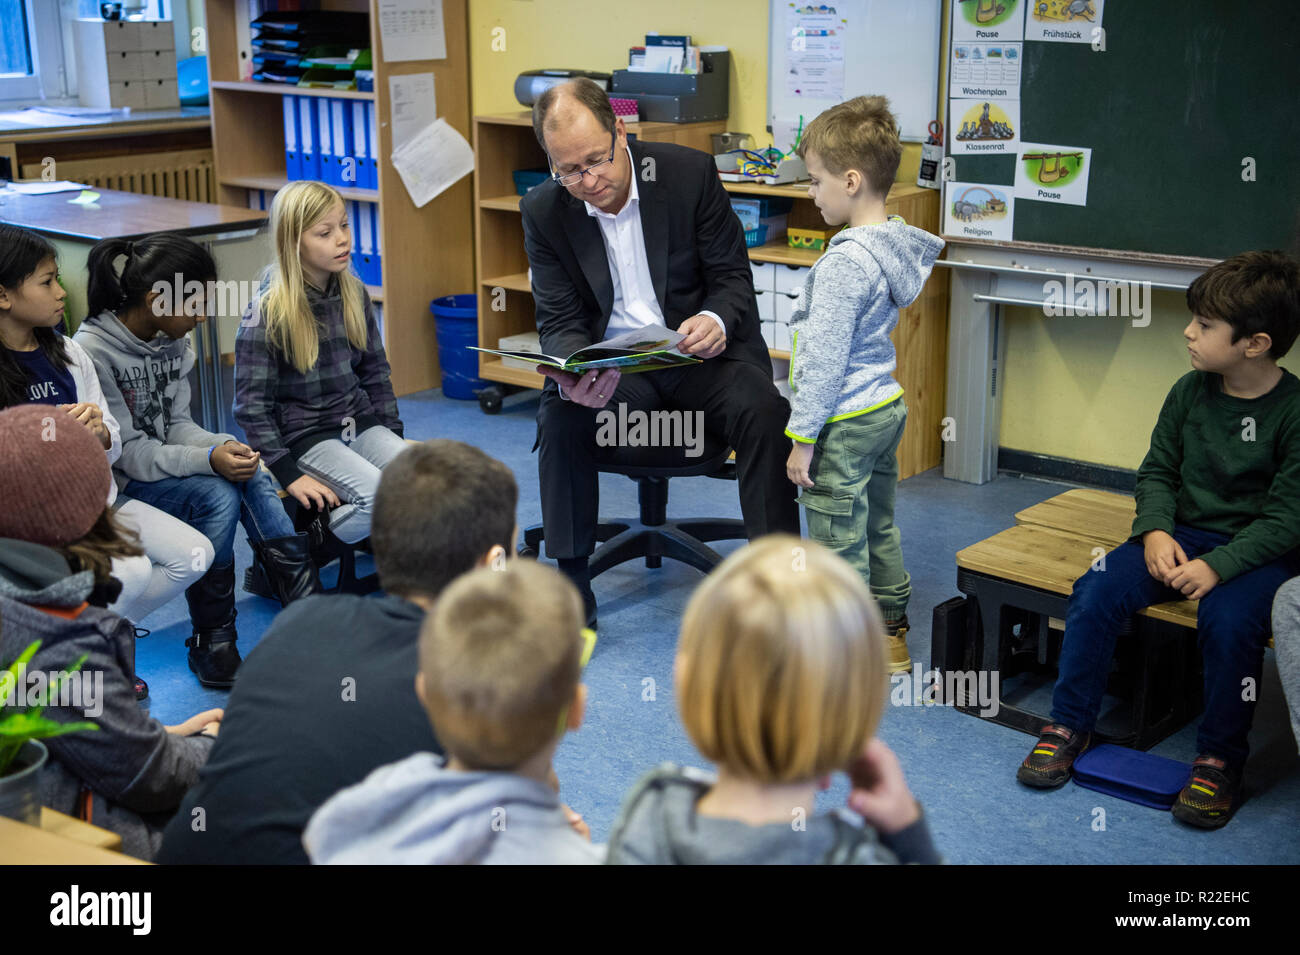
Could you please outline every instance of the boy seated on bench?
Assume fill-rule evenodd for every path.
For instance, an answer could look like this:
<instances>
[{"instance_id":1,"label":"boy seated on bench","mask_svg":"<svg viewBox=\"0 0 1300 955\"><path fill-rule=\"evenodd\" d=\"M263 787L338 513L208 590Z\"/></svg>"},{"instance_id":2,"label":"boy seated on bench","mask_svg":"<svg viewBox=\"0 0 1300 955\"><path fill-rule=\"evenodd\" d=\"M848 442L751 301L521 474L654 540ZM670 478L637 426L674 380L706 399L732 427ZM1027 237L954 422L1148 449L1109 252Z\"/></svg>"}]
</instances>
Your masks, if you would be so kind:
<instances>
[{"instance_id":1,"label":"boy seated on bench","mask_svg":"<svg viewBox=\"0 0 1300 955\"><path fill-rule=\"evenodd\" d=\"M1224 826L1242 800L1242 777L1275 591L1300 567L1300 379L1277 365L1296 339L1300 324L1300 264L1280 252L1251 251L1229 258L1199 275L1186 292L1192 318L1183 331L1193 369L1176 383L1165 400L1138 476L1132 536L1076 581L1070 600L1050 719L1016 776L1024 785L1051 789L1068 781L1074 759L1087 748L1097 719L1118 632L1143 607L1170 600L1198 599L1197 638L1204 668L1204 709L1192 771L1172 810L1176 819L1201 828Z\"/></svg>"}]
</instances>

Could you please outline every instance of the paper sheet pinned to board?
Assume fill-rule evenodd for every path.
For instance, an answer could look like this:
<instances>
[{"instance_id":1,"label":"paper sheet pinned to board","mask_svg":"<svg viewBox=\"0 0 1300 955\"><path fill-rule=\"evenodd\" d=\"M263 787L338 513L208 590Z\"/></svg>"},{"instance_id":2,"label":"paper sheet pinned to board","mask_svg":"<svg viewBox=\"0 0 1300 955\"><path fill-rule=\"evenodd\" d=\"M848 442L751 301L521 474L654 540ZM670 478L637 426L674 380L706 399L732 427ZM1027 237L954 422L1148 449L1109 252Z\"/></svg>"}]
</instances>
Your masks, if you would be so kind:
<instances>
[{"instance_id":1,"label":"paper sheet pinned to board","mask_svg":"<svg viewBox=\"0 0 1300 955\"><path fill-rule=\"evenodd\" d=\"M382 59L388 63L415 60L446 59L447 55L442 0L380 0L378 12Z\"/></svg>"},{"instance_id":2,"label":"paper sheet pinned to board","mask_svg":"<svg viewBox=\"0 0 1300 955\"><path fill-rule=\"evenodd\" d=\"M432 72L400 75L390 75L389 80L393 149L397 150L437 118L435 79Z\"/></svg>"},{"instance_id":3,"label":"paper sheet pinned to board","mask_svg":"<svg viewBox=\"0 0 1300 955\"><path fill-rule=\"evenodd\" d=\"M424 128L392 154L392 163L399 174L415 206L421 208L474 169L474 155L470 144L441 117Z\"/></svg>"}]
</instances>

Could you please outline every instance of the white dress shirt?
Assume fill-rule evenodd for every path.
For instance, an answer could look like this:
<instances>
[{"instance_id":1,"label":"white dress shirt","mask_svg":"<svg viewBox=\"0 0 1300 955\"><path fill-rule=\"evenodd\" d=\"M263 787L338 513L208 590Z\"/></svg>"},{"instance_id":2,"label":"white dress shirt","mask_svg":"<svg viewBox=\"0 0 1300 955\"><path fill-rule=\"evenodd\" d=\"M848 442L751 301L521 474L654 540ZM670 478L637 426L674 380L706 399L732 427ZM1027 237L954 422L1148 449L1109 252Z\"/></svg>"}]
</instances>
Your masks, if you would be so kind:
<instances>
[{"instance_id":1,"label":"white dress shirt","mask_svg":"<svg viewBox=\"0 0 1300 955\"><path fill-rule=\"evenodd\" d=\"M600 226L613 286L613 305L605 337L610 338L618 334L650 325L667 325L655 293L649 267L640 215L636 165L629 148L627 152L632 172L628 198L618 213L607 213L584 201L587 213L595 218ZM726 329L721 317L710 311L701 311L714 319L725 336Z\"/></svg>"}]
</instances>

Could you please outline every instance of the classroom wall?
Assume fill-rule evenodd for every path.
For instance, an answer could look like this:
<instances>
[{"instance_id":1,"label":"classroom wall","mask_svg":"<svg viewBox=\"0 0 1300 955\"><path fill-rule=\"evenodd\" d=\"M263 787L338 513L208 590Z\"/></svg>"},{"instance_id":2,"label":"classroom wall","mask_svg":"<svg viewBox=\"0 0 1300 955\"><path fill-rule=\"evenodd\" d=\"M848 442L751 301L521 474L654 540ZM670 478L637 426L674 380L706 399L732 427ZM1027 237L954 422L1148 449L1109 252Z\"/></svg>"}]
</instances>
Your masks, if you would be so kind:
<instances>
[{"instance_id":1,"label":"classroom wall","mask_svg":"<svg viewBox=\"0 0 1300 955\"><path fill-rule=\"evenodd\" d=\"M1004 307L1002 328L1006 337L1000 446L1132 470L1140 465L1165 396L1174 382L1191 368L1181 333L1189 320L1184 292L1155 291L1150 326L1133 328L1131 319L1115 317L1046 317L1039 309ZM1294 372L1300 367L1295 350L1280 363Z\"/></svg>"},{"instance_id":2,"label":"classroom wall","mask_svg":"<svg viewBox=\"0 0 1300 955\"><path fill-rule=\"evenodd\" d=\"M611 71L626 65L627 47L641 43L647 31L689 34L700 45L726 44L732 55L729 130L749 132L761 146L771 144L766 129L769 0L658 0L652 3L620 2L595 6L583 0L473 0L469 13L472 111L479 115L522 110L513 94L514 79L525 70L545 68L575 68ZM920 145L907 144L897 179L915 181L920 155ZM504 28L504 50L493 50L493 28Z\"/></svg>"}]
</instances>

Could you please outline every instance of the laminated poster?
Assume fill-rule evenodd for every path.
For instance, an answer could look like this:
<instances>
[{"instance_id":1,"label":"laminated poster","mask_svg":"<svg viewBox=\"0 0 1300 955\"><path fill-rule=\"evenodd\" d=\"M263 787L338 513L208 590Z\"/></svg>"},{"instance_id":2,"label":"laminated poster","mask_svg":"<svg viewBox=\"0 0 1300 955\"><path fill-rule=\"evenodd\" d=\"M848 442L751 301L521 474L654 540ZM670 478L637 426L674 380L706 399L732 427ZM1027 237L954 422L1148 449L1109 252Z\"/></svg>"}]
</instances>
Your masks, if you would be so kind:
<instances>
[{"instance_id":1,"label":"laminated poster","mask_svg":"<svg viewBox=\"0 0 1300 955\"><path fill-rule=\"evenodd\" d=\"M954 99L950 100L949 116L951 124L950 155L1015 154L1020 142L1020 101L1016 99Z\"/></svg>"},{"instance_id":2,"label":"laminated poster","mask_svg":"<svg viewBox=\"0 0 1300 955\"><path fill-rule=\"evenodd\" d=\"M1032 0L1025 25L1025 39L1035 41L1089 43L1094 41L1094 30L1101 27L1104 0Z\"/></svg>"},{"instance_id":3,"label":"laminated poster","mask_svg":"<svg viewBox=\"0 0 1300 955\"><path fill-rule=\"evenodd\" d=\"M1080 205L1086 205L1091 156L1091 148L1023 143L1018 149L1015 179L1015 195L1021 199Z\"/></svg>"},{"instance_id":4,"label":"laminated poster","mask_svg":"<svg viewBox=\"0 0 1300 955\"><path fill-rule=\"evenodd\" d=\"M946 183L944 199L944 219L943 234L949 236L993 240L1012 240L1015 198L1011 187L950 181Z\"/></svg>"},{"instance_id":5,"label":"laminated poster","mask_svg":"<svg viewBox=\"0 0 1300 955\"><path fill-rule=\"evenodd\" d=\"M1024 36L1026 3L1016 0L953 0L952 23L953 45L963 41L978 42L1020 42Z\"/></svg>"}]
</instances>

